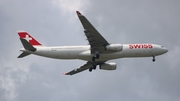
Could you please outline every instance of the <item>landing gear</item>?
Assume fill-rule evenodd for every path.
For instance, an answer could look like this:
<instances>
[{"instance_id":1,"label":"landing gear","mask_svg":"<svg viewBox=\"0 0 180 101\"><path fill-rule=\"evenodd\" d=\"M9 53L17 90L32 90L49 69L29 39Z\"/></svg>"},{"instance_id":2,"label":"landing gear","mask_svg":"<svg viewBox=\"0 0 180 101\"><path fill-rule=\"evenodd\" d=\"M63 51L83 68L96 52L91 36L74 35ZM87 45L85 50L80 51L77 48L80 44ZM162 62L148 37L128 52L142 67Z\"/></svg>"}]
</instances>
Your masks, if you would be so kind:
<instances>
[{"instance_id":1,"label":"landing gear","mask_svg":"<svg viewBox=\"0 0 180 101\"><path fill-rule=\"evenodd\" d=\"M90 67L89 70L89 72L92 72L92 67Z\"/></svg>"},{"instance_id":2,"label":"landing gear","mask_svg":"<svg viewBox=\"0 0 180 101\"><path fill-rule=\"evenodd\" d=\"M92 72L93 68L95 70L96 69L96 65L95 61L97 58L98 60L100 56L97 51L96 53L95 51L95 54L92 58L92 67L89 68L89 72Z\"/></svg>"},{"instance_id":3,"label":"landing gear","mask_svg":"<svg viewBox=\"0 0 180 101\"><path fill-rule=\"evenodd\" d=\"M152 61L155 62L156 58L155 60L155 56L154 55Z\"/></svg>"},{"instance_id":4,"label":"landing gear","mask_svg":"<svg viewBox=\"0 0 180 101\"><path fill-rule=\"evenodd\" d=\"M93 64L92 67L89 68L89 72L92 72L93 68L95 71L96 67L96 64Z\"/></svg>"},{"instance_id":5,"label":"landing gear","mask_svg":"<svg viewBox=\"0 0 180 101\"><path fill-rule=\"evenodd\" d=\"M98 54L96 54L96 59L99 59L100 55Z\"/></svg>"},{"instance_id":6,"label":"landing gear","mask_svg":"<svg viewBox=\"0 0 180 101\"><path fill-rule=\"evenodd\" d=\"M95 61L96 57L94 55L92 58L93 63Z\"/></svg>"},{"instance_id":7,"label":"landing gear","mask_svg":"<svg viewBox=\"0 0 180 101\"><path fill-rule=\"evenodd\" d=\"M92 67L95 71L96 67L96 64L93 64L93 67Z\"/></svg>"},{"instance_id":8,"label":"landing gear","mask_svg":"<svg viewBox=\"0 0 180 101\"><path fill-rule=\"evenodd\" d=\"M92 58L93 63L95 60L95 59L99 59L100 55L99 54L95 54Z\"/></svg>"}]
</instances>

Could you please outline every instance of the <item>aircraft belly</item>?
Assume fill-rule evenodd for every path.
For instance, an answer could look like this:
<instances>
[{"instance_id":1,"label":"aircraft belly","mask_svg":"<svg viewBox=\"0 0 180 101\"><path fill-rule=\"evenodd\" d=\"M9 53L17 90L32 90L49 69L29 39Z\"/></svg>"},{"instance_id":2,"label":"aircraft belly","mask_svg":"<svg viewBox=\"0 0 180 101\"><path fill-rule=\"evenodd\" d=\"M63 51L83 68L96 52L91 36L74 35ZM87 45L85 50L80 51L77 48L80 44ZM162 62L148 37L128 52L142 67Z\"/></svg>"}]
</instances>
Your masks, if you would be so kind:
<instances>
[{"instance_id":1,"label":"aircraft belly","mask_svg":"<svg viewBox=\"0 0 180 101\"><path fill-rule=\"evenodd\" d=\"M90 51L91 50L87 50L85 51L84 51L79 54L79 58L82 60L91 61L92 60L92 56L93 56Z\"/></svg>"},{"instance_id":2,"label":"aircraft belly","mask_svg":"<svg viewBox=\"0 0 180 101\"><path fill-rule=\"evenodd\" d=\"M79 57L78 56L79 52L72 52L68 51L70 52L66 51L68 52L61 52L57 53L57 57L60 59L78 59Z\"/></svg>"},{"instance_id":3,"label":"aircraft belly","mask_svg":"<svg viewBox=\"0 0 180 101\"><path fill-rule=\"evenodd\" d=\"M103 61L115 59L122 58L123 57L123 53L121 52L113 52L115 53L102 54L100 54L100 59L99 57L98 61Z\"/></svg>"},{"instance_id":4,"label":"aircraft belly","mask_svg":"<svg viewBox=\"0 0 180 101\"><path fill-rule=\"evenodd\" d=\"M52 53L48 51L36 51L38 52L34 52L33 54L45 57L54 58L58 57L57 56L56 53Z\"/></svg>"},{"instance_id":5,"label":"aircraft belly","mask_svg":"<svg viewBox=\"0 0 180 101\"><path fill-rule=\"evenodd\" d=\"M37 55L51 58L60 59L79 59L83 60L90 61L92 60L93 54L91 54L91 51L86 49L56 49L56 51L54 47L53 49L51 48L38 48L37 51L32 53L32 54L36 54ZM152 56L151 51L153 49L130 49L126 47L122 49L124 50L123 51L110 53L102 54L100 54L100 58L95 61L105 61L115 59L126 57L143 57Z\"/></svg>"},{"instance_id":6,"label":"aircraft belly","mask_svg":"<svg viewBox=\"0 0 180 101\"><path fill-rule=\"evenodd\" d=\"M89 47L84 47L86 48L80 47L49 47L51 48L45 47L35 47L38 49L34 52L31 53L33 54L46 57L58 59L79 59L88 61L92 61L92 58L94 54L91 54L91 50L89 50ZM114 59L130 57L146 57L155 55L155 51L157 53L155 50L151 49L141 49L134 48L136 49L130 49L128 45L124 45L123 48L123 50L119 52L116 52L100 54L100 58L95 60L98 61L105 61Z\"/></svg>"},{"instance_id":7,"label":"aircraft belly","mask_svg":"<svg viewBox=\"0 0 180 101\"><path fill-rule=\"evenodd\" d=\"M123 53L121 52L114 52L114 53L100 54L100 58L98 59L95 60L97 61L105 61L113 59L122 58L123 57ZM91 61L92 61L93 54L90 53L90 51L86 51L84 52L83 52L79 55L82 60Z\"/></svg>"},{"instance_id":8,"label":"aircraft belly","mask_svg":"<svg viewBox=\"0 0 180 101\"><path fill-rule=\"evenodd\" d=\"M33 54L46 57L58 59L79 59L79 53L80 53L84 50L78 49L60 49L62 50L58 49L60 50L53 48L54 49L50 48L45 48L47 49L37 49L37 51L33 53L31 54Z\"/></svg>"}]
</instances>

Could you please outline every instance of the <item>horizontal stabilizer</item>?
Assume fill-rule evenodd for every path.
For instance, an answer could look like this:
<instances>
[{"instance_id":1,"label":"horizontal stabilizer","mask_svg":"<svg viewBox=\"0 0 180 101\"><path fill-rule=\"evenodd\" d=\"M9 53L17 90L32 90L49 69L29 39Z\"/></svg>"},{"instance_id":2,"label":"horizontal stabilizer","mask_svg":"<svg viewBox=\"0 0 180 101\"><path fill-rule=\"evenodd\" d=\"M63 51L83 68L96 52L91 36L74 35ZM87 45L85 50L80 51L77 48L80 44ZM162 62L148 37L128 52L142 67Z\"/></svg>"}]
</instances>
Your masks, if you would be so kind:
<instances>
[{"instance_id":1,"label":"horizontal stabilizer","mask_svg":"<svg viewBox=\"0 0 180 101\"><path fill-rule=\"evenodd\" d=\"M22 58L28 55L30 55L30 53L29 53L24 52L20 54L17 58Z\"/></svg>"},{"instance_id":2,"label":"horizontal stabilizer","mask_svg":"<svg viewBox=\"0 0 180 101\"><path fill-rule=\"evenodd\" d=\"M36 51L36 48L35 48L25 39L20 38L21 41L25 49L29 50L30 51Z\"/></svg>"}]
</instances>

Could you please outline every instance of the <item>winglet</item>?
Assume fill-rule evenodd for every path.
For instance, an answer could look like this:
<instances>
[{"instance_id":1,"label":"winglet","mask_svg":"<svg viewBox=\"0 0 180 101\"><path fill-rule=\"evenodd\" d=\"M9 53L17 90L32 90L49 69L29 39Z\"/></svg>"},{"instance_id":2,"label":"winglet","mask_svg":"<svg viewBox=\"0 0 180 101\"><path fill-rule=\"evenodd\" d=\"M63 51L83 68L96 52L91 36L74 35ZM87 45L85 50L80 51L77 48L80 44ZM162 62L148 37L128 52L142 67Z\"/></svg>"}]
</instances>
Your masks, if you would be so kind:
<instances>
[{"instance_id":1,"label":"winglet","mask_svg":"<svg viewBox=\"0 0 180 101\"><path fill-rule=\"evenodd\" d=\"M79 16L83 15L78 11L76 11L77 15Z\"/></svg>"},{"instance_id":2,"label":"winglet","mask_svg":"<svg viewBox=\"0 0 180 101\"><path fill-rule=\"evenodd\" d=\"M66 72L61 73L64 75L66 75Z\"/></svg>"}]
</instances>

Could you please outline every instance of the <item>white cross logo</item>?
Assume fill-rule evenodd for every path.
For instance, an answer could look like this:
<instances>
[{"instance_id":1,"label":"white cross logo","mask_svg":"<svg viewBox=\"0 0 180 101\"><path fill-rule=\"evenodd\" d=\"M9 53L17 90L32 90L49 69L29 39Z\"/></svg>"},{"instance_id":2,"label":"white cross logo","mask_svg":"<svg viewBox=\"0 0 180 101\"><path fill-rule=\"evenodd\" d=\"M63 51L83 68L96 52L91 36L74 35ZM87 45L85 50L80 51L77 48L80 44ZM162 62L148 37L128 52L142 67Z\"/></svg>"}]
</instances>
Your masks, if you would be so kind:
<instances>
[{"instance_id":1,"label":"white cross logo","mask_svg":"<svg viewBox=\"0 0 180 101\"><path fill-rule=\"evenodd\" d=\"M28 42L33 39L30 37L28 36L30 35L25 35L27 36L23 39L26 39Z\"/></svg>"}]
</instances>

